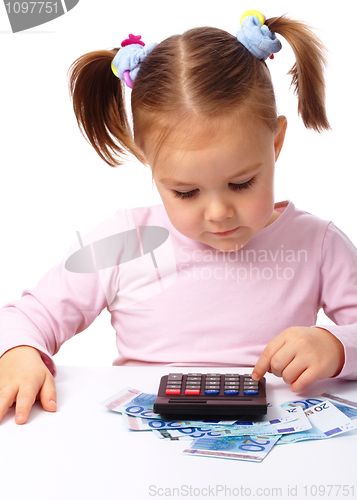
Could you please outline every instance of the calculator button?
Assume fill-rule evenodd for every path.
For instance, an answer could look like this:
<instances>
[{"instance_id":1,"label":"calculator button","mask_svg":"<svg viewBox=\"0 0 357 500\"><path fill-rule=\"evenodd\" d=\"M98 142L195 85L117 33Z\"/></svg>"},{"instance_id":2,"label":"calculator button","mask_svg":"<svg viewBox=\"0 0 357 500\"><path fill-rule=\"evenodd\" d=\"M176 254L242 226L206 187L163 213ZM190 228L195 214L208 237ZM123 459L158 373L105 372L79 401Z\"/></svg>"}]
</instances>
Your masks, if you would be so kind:
<instances>
[{"instance_id":1,"label":"calculator button","mask_svg":"<svg viewBox=\"0 0 357 500\"><path fill-rule=\"evenodd\" d=\"M229 373L225 374L225 377L230 377L239 378L240 376L239 374L233 373Z\"/></svg>"},{"instance_id":2,"label":"calculator button","mask_svg":"<svg viewBox=\"0 0 357 500\"><path fill-rule=\"evenodd\" d=\"M237 389L228 389L224 391L224 394L227 395L237 395L239 394L239 390Z\"/></svg>"},{"instance_id":3,"label":"calculator button","mask_svg":"<svg viewBox=\"0 0 357 500\"><path fill-rule=\"evenodd\" d=\"M199 395L200 393L200 389L187 389L186 387L185 391L185 395Z\"/></svg>"},{"instance_id":4,"label":"calculator button","mask_svg":"<svg viewBox=\"0 0 357 500\"><path fill-rule=\"evenodd\" d=\"M181 390L179 389L174 389L168 388L165 390L165 394L168 395L177 395L181 394Z\"/></svg>"},{"instance_id":5,"label":"calculator button","mask_svg":"<svg viewBox=\"0 0 357 500\"><path fill-rule=\"evenodd\" d=\"M200 377L203 375L200 373L189 373L188 372L187 377L195 376Z\"/></svg>"},{"instance_id":6,"label":"calculator button","mask_svg":"<svg viewBox=\"0 0 357 500\"><path fill-rule=\"evenodd\" d=\"M175 386L181 386L182 382L181 380L168 380L167 383L168 384Z\"/></svg>"},{"instance_id":7,"label":"calculator button","mask_svg":"<svg viewBox=\"0 0 357 500\"><path fill-rule=\"evenodd\" d=\"M183 374L181 373L170 373L168 376L168 380L182 380Z\"/></svg>"},{"instance_id":8,"label":"calculator button","mask_svg":"<svg viewBox=\"0 0 357 500\"><path fill-rule=\"evenodd\" d=\"M244 394L247 395L256 395L258 394L258 390L256 389L244 389Z\"/></svg>"},{"instance_id":9,"label":"calculator button","mask_svg":"<svg viewBox=\"0 0 357 500\"><path fill-rule=\"evenodd\" d=\"M166 389L181 389L181 383L180 385L172 384L171 383L166 385Z\"/></svg>"},{"instance_id":10,"label":"calculator button","mask_svg":"<svg viewBox=\"0 0 357 500\"><path fill-rule=\"evenodd\" d=\"M206 388L205 390L205 394L208 395L215 395L219 394L219 389L210 389Z\"/></svg>"},{"instance_id":11,"label":"calculator button","mask_svg":"<svg viewBox=\"0 0 357 500\"><path fill-rule=\"evenodd\" d=\"M192 377L194 376L190 377L188 376L186 380L191 382L196 382L200 383L201 381L201 377Z\"/></svg>"},{"instance_id":12,"label":"calculator button","mask_svg":"<svg viewBox=\"0 0 357 500\"><path fill-rule=\"evenodd\" d=\"M207 373L207 377L208 376L220 377L222 375L219 373Z\"/></svg>"},{"instance_id":13,"label":"calculator button","mask_svg":"<svg viewBox=\"0 0 357 500\"><path fill-rule=\"evenodd\" d=\"M227 381L226 379L225 384L226 386L231 385L240 385L239 381Z\"/></svg>"}]
</instances>

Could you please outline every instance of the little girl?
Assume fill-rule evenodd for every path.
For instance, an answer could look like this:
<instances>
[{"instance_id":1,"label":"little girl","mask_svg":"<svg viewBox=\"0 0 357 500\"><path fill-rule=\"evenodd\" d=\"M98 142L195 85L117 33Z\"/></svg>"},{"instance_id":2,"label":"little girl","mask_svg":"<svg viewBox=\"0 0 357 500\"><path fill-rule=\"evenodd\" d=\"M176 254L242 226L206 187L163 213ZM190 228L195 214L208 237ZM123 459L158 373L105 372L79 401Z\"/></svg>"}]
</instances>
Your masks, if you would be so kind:
<instances>
[{"instance_id":1,"label":"little girl","mask_svg":"<svg viewBox=\"0 0 357 500\"><path fill-rule=\"evenodd\" d=\"M78 125L103 160L113 167L121 163L127 151L149 167L164 204L118 211L86 235L80 235L61 263L49 270L36 287L26 289L20 299L7 304L0 310L0 419L16 401L16 423L24 423L37 396L46 411L56 411L55 367L52 357L65 341L87 328L106 306L110 310L119 354L114 365L156 364L218 366L253 366L253 378L259 379L268 371L283 379L295 391L301 391L321 378L334 377L357 378L357 250L345 234L333 224L296 208L291 201L274 202L274 168L284 142L287 124L285 116L278 116L270 74L265 61L282 48L275 32L283 36L295 52L296 62L290 72L298 98L298 110L306 127L321 131L329 128L324 106L323 45L305 25L283 17L267 19L255 10L243 15L237 37L215 28L196 28L157 44L145 45L140 36L129 35L119 50L92 52L81 57L70 67L70 88ZM124 87L132 88L131 100L133 135L124 104ZM315 325L317 314L321 307L334 324Z\"/></svg>"}]
</instances>

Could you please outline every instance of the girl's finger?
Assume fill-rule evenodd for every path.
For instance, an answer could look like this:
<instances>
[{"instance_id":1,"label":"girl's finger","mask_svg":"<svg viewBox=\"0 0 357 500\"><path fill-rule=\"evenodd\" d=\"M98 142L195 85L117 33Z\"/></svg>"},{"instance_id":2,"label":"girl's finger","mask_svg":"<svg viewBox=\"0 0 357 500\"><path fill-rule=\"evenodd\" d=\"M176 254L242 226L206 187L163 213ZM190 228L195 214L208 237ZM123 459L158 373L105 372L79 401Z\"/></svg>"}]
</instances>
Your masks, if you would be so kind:
<instances>
[{"instance_id":1,"label":"girl's finger","mask_svg":"<svg viewBox=\"0 0 357 500\"><path fill-rule=\"evenodd\" d=\"M274 373L271 364L271 360L276 353L284 346L285 342L285 338L281 334L276 337L266 346L253 369L251 377L255 380L259 380L263 377L266 372Z\"/></svg>"},{"instance_id":2,"label":"girl's finger","mask_svg":"<svg viewBox=\"0 0 357 500\"><path fill-rule=\"evenodd\" d=\"M319 369L313 366L303 371L300 375L290 386L290 390L293 392L301 392L309 387L315 383L316 381L321 379L321 373Z\"/></svg>"},{"instance_id":3,"label":"girl's finger","mask_svg":"<svg viewBox=\"0 0 357 500\"><path fill-rule=\"evenodd\" d=\"M27 421L29 413L36 399L37 391L33 386L29 386L25 387L20 387L16 400L16 404L15 421L18 424L23 424Z\"/></svg>"},{"instance_id":4,"label":"girl's finger","mask_svg":"<svg viewBox=\"0 0 357 500\"><path fill-rule=\"evenodd\" d=\"M2 390L0 396L0 422L8 410L16 400L16 395L17 391L12 390L6 390L8 391Z\"/></svg>"},{"instance_id":5,"label":"girl's finger","mask_svg":"<svg viewBox=\"0 0 357 500\"><path fill-rule=\"evenodd\" d=\"M57 409L57 396L55 384L54 380L51 374L47 374L43 385L41 389L39 394L41 403L44 410L51 412L55 412Z\"/></svg>"}]
</instances>

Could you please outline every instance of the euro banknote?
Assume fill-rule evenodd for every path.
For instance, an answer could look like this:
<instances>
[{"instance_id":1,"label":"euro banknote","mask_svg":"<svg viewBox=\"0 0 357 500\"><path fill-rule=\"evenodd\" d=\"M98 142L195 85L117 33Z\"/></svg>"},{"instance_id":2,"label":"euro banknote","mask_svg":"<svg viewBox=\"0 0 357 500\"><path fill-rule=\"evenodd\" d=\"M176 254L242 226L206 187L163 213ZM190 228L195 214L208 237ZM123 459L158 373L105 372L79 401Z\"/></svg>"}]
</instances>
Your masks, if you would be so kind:
<instances>
[{"instance_id":1,"label":"euro banknote","mask_svg":"<svg viewBox=\"0 0 357 500\"><path fill-rule=\"evenodd\" d=\"M271 450L281 436L262 437L256 436L254 438L248 437L225 437L217 438L207 437L195 439L189 448L184 450L183 454L195 456L200 456L247 461L261 462Z\"/></svg>"},{"instance_id":2,"label":"euro banknote","mask_svg":"<svg viewBox=\"0 0 357 500\"><path fill-rule=\"evenodd\" d=\"M154 413L153 406L156 398L156 394L148 394L132 388L127 387L111 396L101 403L104 406L113 411L120 413L142 418L152 419L156 419L161 421L166 420L160 414ZM267 414L259 417L255 416L254 418L260 418L256 421L247 421L248 416L241 417L237 420L220 420L216 421L208 420L195 420L193 426L200 426L209 424L222 425L231 425L235 424L245 426L257 426L287 423L296 419L295 415L278 406L274 407L270 403Z\"/></svg>"},{"instance_id":3,"label":"euro banknote","mask_svg":"<svg viewBox=\"0 0 357 500\"><path fill-rule=\"evenodd\" d=\"M182 434L192 434L205 432L205 436L218 432L220 436L227 435L235 436L246 435L252 436L263 435L271 436L280 434L284 435L278 444L285 444L310 439L325 439L334 435L353 429L352 419L357 419L357 403L326 393L316 397L294 400L283 403L278 408L269 403L267 415L261 416L259 421L242 421L243 417L238 421L180 420L166 420L152 410L156 395L145 393L131 387L127 387L100 403L109 409L123 414L125 424L132 430L182 430L171 434L170 439L178 438ZM319 408L308 414L303 411L315 406ZM331 405L328 413L327 402ZM337 409L338 413L334 412L333 408ZM326 406L319 406L323 402Z\"/></svg>"},{"instance_id":4,"label":"euro banknote","mask_svg":"<svg viewBox=\"0 0 357 500\"><path fill-rule=\"evenodd\" d=\"M161 416L153 412L153 406L156 398L156 394L148 394L132 388L128 387L116 393L102 402L101 404L111 410L120 413L127 413L127 414L144 418L161 418Z\"/></svg>"},{"instance_id":5,"label":"euro banknote","mask_svg":"<svg viewBox=\"0 0 357 500\"><path fill-rule=\"evenodd\" d=\"M278 444L288 444L306 440L325 439L347 432L356 428L356 422L352 420L343 412L329 399L323 396L322 401L318 402L319 398L310 398L307 400L300 400L293 403L302 406L308 405L304 410L305 414L309 420L312 427L308 430L292 435L283 435ZM288 402L283 404L283 406L287 405L291 407L292 402Z\"/></svg>"},{"instance_id":6,"label":"euro banknote","mask_svg":"<svg viewBox=\"0 0 357 500\"><path fill-rule=\"evenodd\" d=\"M262 426L242 426L238 425L224 426L208 426L204 427L200 426L184 428L186 427L178 428L158 429L153 431L157 437L171 440L206 437L244 436L259 436L264 432L265 436L270 436L295 433L310 429L312 426L301 407L297 409L296 416L298 417L295 421L287 423L289 424L284 426L275 424Z\"/></svg>"},{"instance_id":7,"label":"euro banknote","mask_svg":"<svg viewBox=\"0 0 357 500\"><path fill-rule=\"evenodd\" d=\"M167 420L151 419L131 416L124 413L123 415L124 423L129 429L137 431L158 430L169 430L193 428L205 429L205 432L219 431L221 436L226 435L236 436L247 435L278 435L299 432L310 428L311 426L302 409L297 407L290 410L294 412L294 420L283 424L247 425L243 425L239 422L229 425L220 425L219 420L214 423L201 422L190 420ZM187 433L193 432L191 431L184 431ZM181 434L176 433L175 437Z\"/></svg>"},{"instance_id":8,"label":"euro banknote","mask_svg":"<svg viewBox=\"0 0 357 500\"><path fill-rule=\"evenodd\" d=\"M297 399L290 401L282 403L280 406L285 409L292 408L299 406L305 409L325 401L329 401L343 413L352 420L357 419L357 402L351 401L336 395L326 392L320 395L310 398Z\"/></svg>"}]
</instances>

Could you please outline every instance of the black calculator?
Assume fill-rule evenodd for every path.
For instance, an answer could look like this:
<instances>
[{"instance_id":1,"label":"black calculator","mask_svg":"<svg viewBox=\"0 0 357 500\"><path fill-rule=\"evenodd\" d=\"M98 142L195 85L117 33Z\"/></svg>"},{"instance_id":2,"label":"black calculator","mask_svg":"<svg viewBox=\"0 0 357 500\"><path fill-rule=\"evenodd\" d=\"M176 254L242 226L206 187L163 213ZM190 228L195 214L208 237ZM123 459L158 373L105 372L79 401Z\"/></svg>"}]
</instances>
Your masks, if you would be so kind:
<instances>
[{"instance_id":1,"label":"black calculator","mask_svg":"<svg viewBox=\"0 0 357 500\"><path fill-rule=\"evenodd\" d=\"M185 418L207 417L234 418L244 415L262 415L267 413L266 388L266 381L264 377L259 381L254 381L249 374L225 373L190 373L186 374L180 373L171 373L161 378L157 397L153 408L154 412L172 417Z\"/></svg>"}]
</instances>

